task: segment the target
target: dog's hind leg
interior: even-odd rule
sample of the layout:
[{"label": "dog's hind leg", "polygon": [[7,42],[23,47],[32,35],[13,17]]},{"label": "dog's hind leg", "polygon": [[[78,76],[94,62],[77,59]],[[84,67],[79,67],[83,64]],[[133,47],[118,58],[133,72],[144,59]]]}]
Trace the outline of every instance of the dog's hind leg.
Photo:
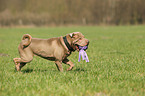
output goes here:
[{"label": "dog's hind leg", "polygon": [[14,58],[13,60],[15,64],[15,69],[18,71],[22,70],[20,69],[27,63],[21,63],[18,61],[22,58]]},{"label": "dog's hind leg", "polygon": [[13,60],[15,64],[15,67],[17,71],[20,71],[22,67],[26,65],[26,63],[31,62],[33,58],[27,59],[28,60],[24,60],[21,58],[14,58]]},{"label": "dog's hind leg", "polygon": [[27,63],[32,61],[33,57],[33,52],[28,48],[22,49],[21,47],[17,48],[19,49],[19,53],[21,58],[14,58],[13,60],[15,64],[15,67],[17,71],[20,71],[23,66]]}]

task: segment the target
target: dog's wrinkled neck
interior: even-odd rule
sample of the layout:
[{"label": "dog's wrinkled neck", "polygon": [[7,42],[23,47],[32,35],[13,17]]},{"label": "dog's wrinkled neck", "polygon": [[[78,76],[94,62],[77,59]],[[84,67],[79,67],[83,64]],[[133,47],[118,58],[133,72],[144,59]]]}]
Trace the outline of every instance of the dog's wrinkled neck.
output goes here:
[{"label": "dog's wrinkled neck", "polygon": [[63,40],[65,44],[69,50],[70,51],[75,51],[71,45],[70,43],[69,45],[69,43],[66,36],[62,38],[64,39]]}]

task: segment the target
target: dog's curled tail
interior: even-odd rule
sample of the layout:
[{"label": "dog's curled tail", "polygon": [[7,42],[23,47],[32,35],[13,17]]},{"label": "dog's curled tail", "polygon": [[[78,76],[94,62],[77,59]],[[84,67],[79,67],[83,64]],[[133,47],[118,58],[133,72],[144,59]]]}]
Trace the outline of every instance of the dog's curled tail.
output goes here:
[{"label": "dog's curled tail", "polygon": [[22,38],[22,45],[25,47],[29,46],[31,42],[32,37],[30,37],[32,36],[28,34],[24,34]]}]

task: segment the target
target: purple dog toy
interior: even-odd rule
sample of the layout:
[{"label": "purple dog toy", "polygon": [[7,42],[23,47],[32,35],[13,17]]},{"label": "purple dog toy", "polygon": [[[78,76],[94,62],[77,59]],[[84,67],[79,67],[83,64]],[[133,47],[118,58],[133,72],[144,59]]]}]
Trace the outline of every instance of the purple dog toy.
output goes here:
[{"label": "purple dog toy", "polygon": [[82,59],[85,60],[87,61],[85,62],[89,62],[89,60],[86,52],[84,51],[89,48],[87,47],[89,46],[78,46],[79,50],[79,58],[78,62],[80,62],[81,58],[82,55]]}]

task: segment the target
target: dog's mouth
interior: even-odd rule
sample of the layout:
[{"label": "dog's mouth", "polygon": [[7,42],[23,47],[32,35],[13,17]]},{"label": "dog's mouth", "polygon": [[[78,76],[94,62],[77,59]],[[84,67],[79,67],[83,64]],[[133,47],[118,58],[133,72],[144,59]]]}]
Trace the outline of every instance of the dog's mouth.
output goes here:
[{"label": "dog's mouth", "polygon": [[79,45],[77,45],[75,46],[77,51],[79,51]]},{"label": "dog's mouth", "polygon": [[[74,43],[75,47],[74,46],[75,50],[80,51],[81,47],[88,46],[86,48],[88,48],[89,42],[89,40],[85,38],[81,39],[78,40],[78,41]],[[86,50],[88,49],[84,49]]]},{"label": "dog's mouth", "polygon": [[[77,51],[80,51],[80,49],[78,48],[83,47],[85,46],[81,46],[77,44],[76,43],[75,47]],[[87,49],[84,50],[87,50],[88,48],[89,42],[88,43],[86,46],[87,46]]]}]

